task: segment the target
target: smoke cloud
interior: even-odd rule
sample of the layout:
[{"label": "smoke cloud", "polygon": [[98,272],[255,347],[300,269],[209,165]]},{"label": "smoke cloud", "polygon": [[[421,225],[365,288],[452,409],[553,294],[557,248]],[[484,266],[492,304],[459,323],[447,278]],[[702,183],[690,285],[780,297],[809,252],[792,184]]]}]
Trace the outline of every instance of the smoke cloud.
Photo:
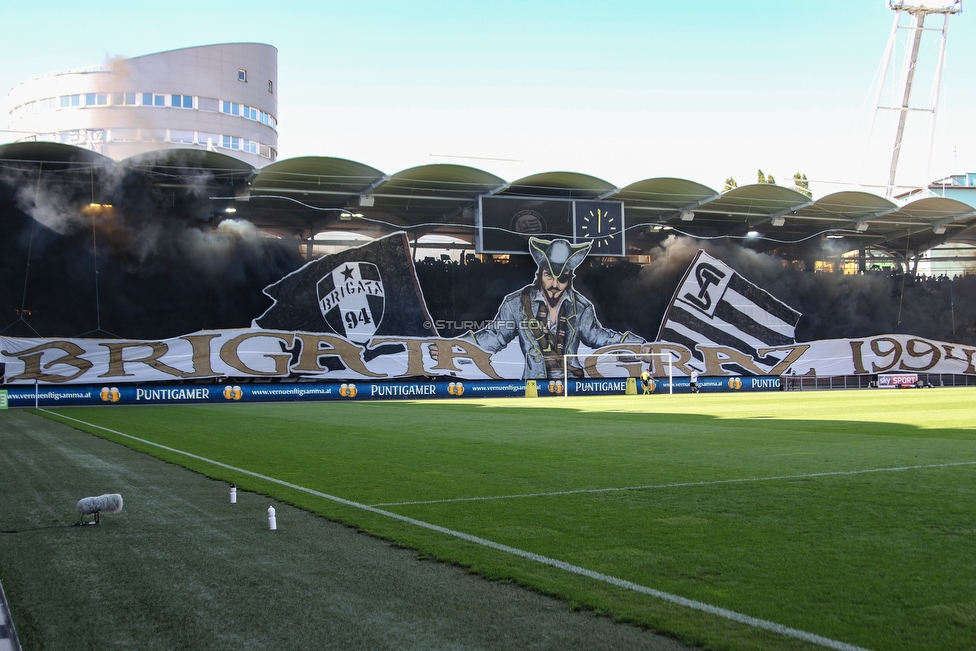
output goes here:
[{"label": "smoke cloud", "polygon": [[97,166],[46,163],[42,171],[36,163],[6,166],[0,174],[0,328],[5,334],[25,336],[116,336],[136,338],[158,338],[176,336],[207,328],[245,327],[270,304],[260,290],[302,264],[296,243],[263,237],[252,225],[237,220],[216,224],[209,199],[215,180],[203,169],[194,178],[181,171],[179,183],[163,183],[143,159],[138,170],[120,165]]},{"label": "smoke cloud", "polygon": [[[682,277],[700,248],[727,263],[744,277],[803,314],[796,328],[797,341],[838,338],[852,338],[883,334],[907,334],[963,344],[976,344],[976,275],[955,278],[914,280],[901,274],[878,272],[855,275],[813,273],[793,268],[781,258],[760,253],[730,241],[701,241],[685,237],[672,237],[650,251],[651,264],[615,263],[608,265],[589,262],[578,268],[574,286],[595,303],[597,314],[605,326],[621,331],[629,330],[649,340],[655,339],[667,308]],[[418,273],[434,319],[451,323],[480,322],[493,317],[504,295],[534,281],[535,266],[528,256],[513,256],[513,265],[490,264],[458,265],[435,262],[418,265]],[[464,329],[441,331],[447,337],[462,334]]]},{"label": "smoke cloud", "polygon": [[652,263],[636,270],[623,268],[611,273],[591,268],[580,273],[579,286],[587,295],[605,297],[599,304],[598,313],[610,327],[631,329],[646,337],[655,337],[668,305],[681,278],[700,248],[727,263],[745,278],[803,314],[795,332],[798,341],[839,338],[852,338],[882,334],[909,334],[958,343],[976,343],[976,276],[968,275],[957,278],[914,280],[901,274],[874,272],[856,275],[814,273],[794,268],[780,258],[759,253],[730,241],[703,242],[683,237],[671,237],[651,252]]},{"label": "smoke cloud", "polygon": [[[6,160],[0,170],[0,332],[15,336],[116,336],[147,339],[177,336],[201,329],[247,327],[271,305],[261,290],[304,264],[296,242],[265,237],[248,221],[215,219],[209,198],[219,182],[201,168],[191,176],[192,162],[180,167],[179,179],[168,179],[141,158],[139,168],[83,163],[14,163]],[[577,270],[575,286],[595,303],[598,316],[605,326],[654,340],[676,287],[699,248],[726,262],[747,279],[802,313],[796,332],[798,341],[901,333],[965,344],[976,344],[976,276],[918,281],[904,275],[875,272],[855,276],[813,273],[792,268],[782,260],[727,241],[702,242],[673,235],[650,252],[651,264],[587,262]],[[530,256],[513,256],[508,264],[419,262],[416,269],[432,317],[458,325],[439,328],[444,336],[461,335],[469,323],[491,320],[505,295],[533,281],[536,269]]]}]

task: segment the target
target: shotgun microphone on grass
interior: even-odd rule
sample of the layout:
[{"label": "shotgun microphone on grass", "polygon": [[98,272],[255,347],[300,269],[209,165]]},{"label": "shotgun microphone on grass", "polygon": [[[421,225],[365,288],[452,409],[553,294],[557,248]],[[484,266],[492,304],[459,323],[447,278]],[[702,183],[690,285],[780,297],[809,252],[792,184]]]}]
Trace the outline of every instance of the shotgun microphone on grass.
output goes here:
[{"label": "shotgun microphone on grass", "polygon": [[[81,516],[81,520],[78,524],[100,524],[100,513],[117,513],[121,511],[123,506],[123,501],[121,495],[117,494],[105,494],[100,496],[83,498],[76,504],[76,510]],[[93,521],[86,521],[86,516],[94,515]]]}]

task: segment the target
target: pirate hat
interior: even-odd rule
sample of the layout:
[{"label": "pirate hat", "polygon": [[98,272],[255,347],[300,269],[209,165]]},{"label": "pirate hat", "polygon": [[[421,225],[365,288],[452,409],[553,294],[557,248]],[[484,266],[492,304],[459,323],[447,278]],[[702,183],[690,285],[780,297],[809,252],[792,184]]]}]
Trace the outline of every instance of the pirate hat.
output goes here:
[{"label": "pirate hat", "polygon": [[589,251],[592,241],[584,244],[574,245],[565,239],[545,240],[539,238],[531,237],[529,241],[529,249],[532,256],[539,268],[548,271],[553,278],[558,278],[567,272],[571,272],[580,265]]}]

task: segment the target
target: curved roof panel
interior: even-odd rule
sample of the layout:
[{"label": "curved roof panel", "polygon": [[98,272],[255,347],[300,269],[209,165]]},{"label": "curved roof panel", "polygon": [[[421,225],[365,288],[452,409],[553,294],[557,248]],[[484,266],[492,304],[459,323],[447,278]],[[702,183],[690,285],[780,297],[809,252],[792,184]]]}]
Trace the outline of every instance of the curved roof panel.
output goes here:
[{"label": "curved roof panel", "polygon": [[606,199],[623,201],[631,223],[652,222],[660,222],[694,209],[703,204],[721,197],[720,193],[704,185],[688,180],[677,178],[664,177],[643,180],[630,184]]},{"label": "curved roof panel", "polygon": [[371,206],[369,200],[361,206],[363,211],[369,213],[374,211],[399,224],[411,227],[422,226],[425,233],[438,224],[464,224],[465,236],[473,238],[474,215],[473,208],[481,195],[489,194],[505,185],[502,179],[483,170],[462,165],[438,163],[409,168],[387,178],[370,192]]},{"label": "curved roof panel", "polygon": [[605,180],[585,174],[558,171],[531,175],[510,183],[484,170],[456,164],[426,164],[389,175],[362,163],[334,157],[305,157],[284,159],[257,170],[235,158],[213,152],[173,149],[135,156],[115,164],[110,158],[79,147],[45,142],[0,144],[0,157],[8,168],[52,171],[52,181],[90,187],[92,166],[119,166],[150,173],[154,184],[199,187],[211,197],[215,214],[223,216],[230,207],[242,218],[271,233],[307,239],[326,229],[356,232],[372,237],[407,228],[416,238],[432,231],[469,240],[473,239],[475,209],[481,196],[496,195],[559,199],[603,199],[623,202],[630,253],[647,251],[672,232],[700,238],[743,238],[750,247],[797,256],[813,255],[829,236],[833,252],[868,246],[887,250],[899,256],[913,255],[949,240],[969,242],[976,240],[976,208],[949,198],[925,198],[900,206],[883,197],[860,191],[837,192],[814,201],[790,188],[765,184],[745,186],[723,193],[691,180],[667,177],[645,179],[619,189]]},{"label": "curved roof panel", "polygon": [[443,199],[462,198],[472,200],[503,185],[503,179],[477,168],[453,164],[430,164],[407,169],[392,175],[372,193],[377,196],[391,196],[405,193],[409,195]]},{"label": "curved roof panel", "polygon": [[251,181],[251,195],[271,194],[298,195],[317,205],[341,206],[386,176],[380,171],[367,165],[346,159],[329,157],[301,157],[281,160],[263,167]]},{"label": "curved roof panel", "polygon": [[836,219],[844,219],[858,221],[880,216],[897,209],[897,205],[888,199],[869,193],[858,191],[843,191],[828,195],[817,200],[812,205],[798,211],[799,215],[811,217],[821,216]]},{"label": "curved roof panel", "polygon": [[842,191],[825,196],[809,205],[784,216],[786,224],[795,229],[804,229],[809,233],[831,228],[852,229],[862,232],[870,221],[892,213],[898,209],[897,205],[888,199],[875,195],[858,191]]},{"label": "curved roof panel", "polygon": [[0,159],[12,161],[47,162],[71,164],[100,165],[107,165],[115,163],[112,159],[99,153],[71,145],[49,142],[20,142],[0,145]]},{"label": "curved roof panel", "polygon": [[513,182],[500,195],[537,196],[556,198],[591,199],[604,198],[617,191],[616,186],[602,179],[584,174],[572,172],[548,172],[528,176]]},{"label": "curved roof panel", "polygon": [[867,234],[877,234],[881,240],[873,244],[895,251],[923,251],[949,240],[976,224],[976,209],[972,206],[953,199],[938,197],[930,197],[911,202],[895,211],[871,222]]},{"label": "curved roof panel", "polygon": [[753,184],[732,189],[719,197],[702,205],[698,210],[703,212],[723,214],[734,217],[749,218],[759,223],[765,219],[795,211],[812,203],[810,198],[792,189],[770,184]]},{"label": "curved roof panel", "polygon": [[950,198],[938,197],[922,198],[906,204],[897,212],[922,221],[930,222],[956,217],[974,212],[973,206]]},{"label": "curved roof panel", "polygon": [[255,171],[248,163],[224,154],[197,149],[166,149],[138,154],[119,161],[117,165],[129,168],[140,168],[150,170],[156,173],[176,176],[185,176],[187,168],[207,170],[215,177],[224,177],[241,179],[251,177]]}]

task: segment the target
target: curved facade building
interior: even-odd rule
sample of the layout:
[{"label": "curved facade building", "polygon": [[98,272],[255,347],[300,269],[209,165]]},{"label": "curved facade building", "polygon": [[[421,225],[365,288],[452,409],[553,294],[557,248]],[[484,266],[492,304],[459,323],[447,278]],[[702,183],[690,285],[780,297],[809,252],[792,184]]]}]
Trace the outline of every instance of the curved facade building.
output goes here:
[{"label": "curved facade building", "polygon": [[84,147],[118,160],[149,151],[177,148],[198,148],[228,154],[259,168],[277,159],[277,49],[269,45],[254,43],[231,43],[184,48],[127,59],[120,58],[96,67],[43,75],[18,84],[9,93],[8,129],[19,133],[18,141],[49,141]]}]

